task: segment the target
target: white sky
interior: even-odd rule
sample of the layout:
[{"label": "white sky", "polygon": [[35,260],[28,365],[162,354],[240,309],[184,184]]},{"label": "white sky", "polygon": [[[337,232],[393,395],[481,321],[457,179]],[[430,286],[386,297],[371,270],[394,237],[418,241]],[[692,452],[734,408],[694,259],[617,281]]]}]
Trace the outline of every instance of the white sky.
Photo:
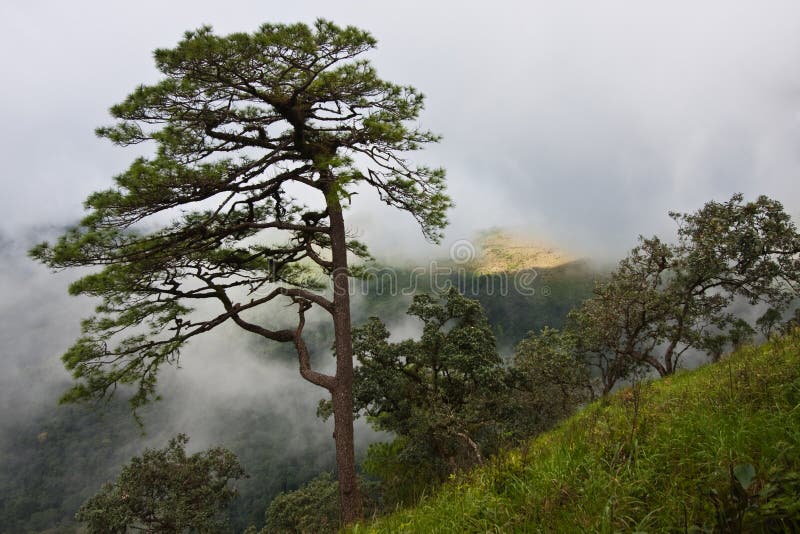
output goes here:
[{"label": "white sky", "polygon": [[[724,200],[737,190],[749,197],[764,193],[780,200],[799,217],[800,139],[800,2],[685,1],[523,2],[397,2],[145,1],[131,2],[4,2],[0,7],[0,83],[1,233],[14,235],[27,226],[69,223],[81,215],[81,202],[91,191],[105,187],[133,158],[135,153],[94,137],[94,127],[110,123],[107,108],[125,97],[137,84],[156,81],[151,50],[174,45],[186,30],[210,23],[218,33],[255,30],[261,22],[310,22],[318,16],[368,29],[380,42],[373,59],[383,78],[419,88],[428,98],[421,124],[444,136],[443,142],[420,156],[424,161],[446,167],[455,207],[447,242],[471,236],[477,230],[493,226],[511,226],[587,254],[622,255],[639,233],[672,236],[668,210],[693,211],[710,199]],[[349,222],[379,254],[428,250],[410,217],[397,215],[363,195],[356,198]]]}]

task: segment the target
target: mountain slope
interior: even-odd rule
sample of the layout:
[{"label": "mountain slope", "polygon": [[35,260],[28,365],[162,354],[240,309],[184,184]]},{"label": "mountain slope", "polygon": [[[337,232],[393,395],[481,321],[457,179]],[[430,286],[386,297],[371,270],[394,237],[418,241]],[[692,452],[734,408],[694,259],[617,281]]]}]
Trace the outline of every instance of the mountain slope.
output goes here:
[{"label": "mountain slope", "polygon": [[480,251],[468,265],[474,272],[484,275],[507,273],[533,269],[552,269],[577,261],[570,254],[542,240],[537,240],[502,229],[495,229],[481,234],[476,240]]},{"label": "mountain slope", "polygon": [[607,532],[620,531],[679,532],[790,532],[800,528],[800,332],[755,348],[745,348],[717,364],[619,392],[607,400],[594,403],[553,431],[534,439],[526,450],[513,451],[461,479],[455,480],[418,506],[351,530],[355,532]]}]

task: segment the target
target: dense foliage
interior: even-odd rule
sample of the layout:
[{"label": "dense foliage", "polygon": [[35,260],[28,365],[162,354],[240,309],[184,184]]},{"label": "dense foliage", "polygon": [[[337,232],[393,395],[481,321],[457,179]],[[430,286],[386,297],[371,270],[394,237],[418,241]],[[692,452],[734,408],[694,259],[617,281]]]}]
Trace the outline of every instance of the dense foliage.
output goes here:
[{"label": "dense foliage", "polygon": [[338,488],[336,483],[328,473],[323,473],[297,490],[279,495],[270,504],[266,513],[266,526],[263,533],[318,533],[335,532],[341,524],[338,497]]},{"label": "dense foliage", "polygon": [[[266,525],[260,532],[252,526],[245,530],[245,534],[307,534],[325,534],[339,531],[342,523],[339,502],[338,482],[327,472],[323,472],[296,490],[284,493],[272,500],[266,511]],[[361,478],[360,483],[365,501],[365,515],[370,518],[381,509],[381,499],[380,490],[374,481]]]},{"label": "dense foliage", "polygon": [[[677,242],[670,245],[657,238],[643,239],[607,278],[598,282],[595,295],[572,312],[563,330],[547,328],[534,332],[517,345],[511,366],[501,366],[481,309],[453,289],[441,304],[426,296],[416,296],[409,312],[424,323],[421,339],[390,343],[390,333],[377,318],[356,330],[356,354],[362,364],[357,374],[356,401],[378,428],[395,432],[396,441],[371,445],[364,467],[382,480],[390,502],[412,503],[432,486],[465,467],[482,463],[485,456],[550,428],[600,391],[605,396],[621,381],[639,380],[650,368],[662,376],[674,374],[687,350],[702,351],[717,361],[728,347],[739,348],[755,335],[755,325],[767,336],[774,330],[790,330],[794,320],[784,321],[785,311],[796,298],[800,273],[800,236],[779,202],[763,197],[746,204],[740,194],[725,203],[710,202],[694,214],[671,214],[680,223]],[[742,305],[769,306],[753,326],[740,314]]]},{"label": "dense foliage", "polygon": [[165,449],[149,449],[124,467],[114,483],[104,485],[101,491],[84,503],[75,518],[85,523],[89,533],[104,534],[127,532],[131,529],[143,532],[167,534],[179,534],[188,530],[207,533],[224,531],[225,522],[222,513],[237,493],[229,483],[246,476],[235,454],[218,447],[188,456],[184,450],[189,438],[182,434],[171,439]]},{"label": "dense foliage", "polygon": [[504,389],[504,371],[491,328],[478,303],[462,296],[453,288],[441,302],[427,295],[416,295],[407,313],[422,323],[422,337],[393,343],[389,342],[390,333],[380,319],[374,318],[354,330],[354,351],[361,365],[357,368],[354,387],[355,410],[366,414],[377,429],[392,432],[402,439],[404,446],[398,453],[407,471],[424,471],[429,484],[442,479],[456,470],[482,462],[485,451],[481,445],[492,441],[491,434],[496,431],[494,403],[487,393]]},{"label": "dense foliage", "polygon": [[[354,329],[354,351],[361,365],[357,369],[354,391],[355,409],[364,412],[379,429],[393,432],[434,450],[436,456],[450,462],[455,468],[461,455],[478,460],[481,455],[473,440],[491,420],[484,392],[501,389],[503,374],[502,360],[497,352],[491,328],[478,303],[460,295],[454,288],[440,302],[428,295],[416,295],[407,313],[422,322],[422,334],[418,340],[410,339],[395,343],[389,342],[390,332],[378,318],[372,318],[364,325]],[[453,450],[448,446],[455,441],[461,441],[464,447]]]},{"label": "dense foliage", "polygon": [[[759,330],[765,337],[792,331],[798,320],[786,313],[794,295],[797,234],[779,204],[764,198],[746,204],[737,195],[726,204],[710,203],[693,215],[675,216],[684,223],[676,244],[645,238],[608,278],[599,280],[595,296],[583,302],[564,324],[560,306],[576,305],[594,276],[574,265],[544,272],[550,285],[564,290],[550,295],[558,306],[540,296],[510,296],[489,292],[489,278],[473,275],[486,283],[487,292],[466,298],[454,289],[438,297],[419,294],[412,301],[408,316],[419,325],[420,337],[393,342],[387,324],[398,324],[404,300],[384,288],[370,286],[353,313],[364,323],[353,331],[355,353],[361,364],[356,377],[356,406],[377,428],[392,432],[392,440],[371,445],[362,467],[378,481],[374,510],[388,511],[398,504],[411,504],[453,475],[484,462],[495,454],[553,427],[593,395],[658,366],[618,348],[644,347],[663,367],[671,356],[673,374],[686,350],[702,351],[716,361],[729,349],[743,346]],[[255,476],[241,483],[244,500],[234,501],[229,515],[238,529],[267,520],[288,531],[337,528],[342,518],[335,513],[337,482],[322,477],[303,487],[315,474],[330,470],[332,463],[303,461],[303,454],[287,457],[275,440],[244,428],[276,427],[277,415],[262,414],[255,425],[245,424],[226,439]],[[543,321],[561,329],[538,328],[516,344],[511,358],[504,360],[498,354],[494,333],[502,334],[510,312],[520,324]],[[759,241],[761,253],[746,256],[729,242],[724,262],[713,248],[726,240],[697,237],[710,219],[730,222],[731,243]],[[794,486],[791,478],[762,482],[777,499],[763,502],[747,492],[747,506],[784,510],[788,505],[779,499]],[[741,517],[742,492],[716,489],[710,501],[721,517]],[[15,518],[38,509],[36,503],[5,499],[3,513]],[[736,314],[749,302],[770,304],[756,321]],[[325,344],[331,333],[314,328],[305,333],[316,344]],[[46,516],[36,517],[43,527],[65,512],[52,507]],[[684,331],[672,355],[665,353],[681,327]],[[41,443],[71,443],[61,436],[44,437]],[[282,491],[281,495],[265,516],[263,506]],[[703,274],[707,288],[688,284]],[[270,460],[271,455],[283,457],[281,466]],[[635,336],[627,333],[631,326],[640,327]],[[271,443],[263,451],[256,442]],[[487,314],[478,302],[487,303]],[[14,488],[9,495],[22,495]]]},{"label": "dense foliage", "polygon": [[[0,447],[0,522],[6,530],[39,532],[54,528],[71,533],[76,527],[73,518],[79,506],[104,483],[115,478],[121,465],[134,455],[140,454],[144,443],[149,443],[119,400],[105,404],[106,409],[98,411],[91,406],[73,405],[58,406],[41,414],[32,414],[4,427]],[[231,525],[239,531],[252,523],[261,529],[265,519],[264,508],[279,494],[297,489],[321,472],[334,470],[334,454],[329,449],[330,431],[313,423],[313,407],[305,419],[289,416],[281,406],[233,406],[217,411],[205,430],[218,436],[221,444],[236,453],[250,477],[237,483],[239,494],[228,509]],[[589,293],[595,273],[586,267],[567,271],[543,271],[543,278],[552,289],[551,296],[506,296],[482,292],[476,296],[484,306],[493,331],[508,345],[520,341],[519,333],[545,323],[560,328],[566,316],[565,310],[576,305]],[[371,284],[366,295],[354,303],[353,314],[356,322],[366,322],[370,316],[380,316],[388,325],[402,321],[409,302]],[[170,408],[167,404],[155,403],[143,414],[148,436],[167,432]],[[378,445],[370,456],[374,470],[390,474],[404,471],[393,467],[397,457],[393,453],[382,459],[374,452],[385,445]],[[315,326],[306,330],[309,345],[323,347],[330,342],[330,327]],[[427,472],[419,470],[419,481],[410,487],[428,487]],[[411,273],[395,268],[400,285],[406,282]],[[291,363],[292,356],[288,348],[280,353],[281,362]],[[172,392],[164,393],[166,403],[171,403]],[[507,327],[512,317],[516,321],[513,329]],[[272,345],[271,352],[284,346]],[[303,446],[296,446],[301,435]]]},{"label": "dense foliage", "polygon": [[[162,446],[161,437],[175,423],[171,413],[165,413],[163,405],[155,405],[142,415],[149,433],[144,436],[122,401],[112,401],[104,411],[85,406],[67,405],[4,427],[0,447],[0,532],[79,532],[74,517],[81,504],[94,494],[103,484],[116,478],[122,465],[142,453],[147,446]],[[244,407],[238,406],[214,412],[203,428],[203,434],[216,436],[214,441],[235,453],[249,477],[236,483],[238,493],[224,514],[235,532],[251,524],[263,526],[265,506],[277,495],[297,488],[321,472],[334,470],[335,458],[330,446],[330,433],[314,421],[312,403],[306,419],[294,417],[283,406]]]},{"label": "dense foliage", "polygon": [[587,398],[588,378],[579,362],[569,353],[538,345],[535,340],[520,343],[512,366],[507,366],[498,353],[492,329],[479,303],[460,294],[454,287],[439,298],[423,294],[414,297],[407,314],[419,321],[421,329],[420,338],[391,342],[389,331],[383,322],[374,317],[354,330],[354,350],[359,362],[354,387],[355,411],[365,414],[376,429],[390,432],[396,437],[392,442],[371,444],[364,462],[366,472],[379,479],[386,506],[412,503],[424,493],[453,474],[483,463],[486,457],[509,445],[549,428]]},{"label": "dense foliage", "polygon": [[93,494],[102,484],[116,476],[118,467],[139,451],[131,450],[130,444],[135,443],[140,432],[123,403],[111,403],[104,414],[83,406],[61,406],[40,415],[32,414],[19,421],[5,423],[0,434],[0,532],[44,532],[54,528],[59,532],[73,532],[76,527],[74,517],[81,504]]},{"label": "dense foliage", "polygon": [[[438,284],[418,286],[407,315],[419,322],[420,337],[393,341],[385,315],[352,329],[350,282],[367,266],[351,266],[352,259],[369,260],[367,248],[349,235],[343,213],[359,189],[370,189],[383,203],[412,215],[426,237],[437,243],[447,222],[444,171],[413,164],[406,157],[438,137],[416,126],[424,98],[415,89],[383,81],[363,55],[376,45],[369,33],[319,20],[313,26],[266,24],[253,34],[214,35],[209,27],[187,33],[175,48],[155,51],[156,65],[164,78],[150,86],[141,86],[110,112],[120,121],[96,132],[119,146],[151,142],[156,152],[135,160],[113,188],[95,193],[85,203],[88,214],[54,244],[42,243],[29,254],[54,269],[93,267],[69,288],[72,294],[99,298],[95,315],[83,321],[81,336],[62,358],[75,381],[63,401],[106,400],[119,388],[129,393],[134,410],[157,397],[157,378],[191,340],[228,321],[261,338],[290,345],[302,378],[328,391],[320,411],[333,416],[337,482],[326,474],[334,461],[322,449],[309,443],[277,467],[275,439],[283,428],[272,414],[251,417],[258,429],[225,438],[247,444],[241,450],[262,449],[256,482],[237,505],[230,482],[245,475],[234,453],[221,448],[187,456],[186,435],[172,439],[164,450],[146,449],[77,512],[89,532],[221,532],[232,517],[233,529],[253,522],[254,510],[268,503],[265,532],[329,532],[358,519],[363,512],[355,461],[353,416],[361,414],[378,430],[390,434],[390,441],[372,444],[362,466],[375,479],[369,513],[410,503],[493,457],[489,466],[447,490],[429,510],[446,510],[455,500],[453,530],[660,528],[737,531],[744,529],[796,529],[800,520],[796,422],[778,429],[775,415],[797,416],[796,360],[798,310],[786,321],[800,288],[800,233],[779,202],[763,197],[747,203],[740,194],[689,214],[670,214],[679,227],[675,241],[644,237],[561,327],[568,310],[587,294],[587,277],[579,263],[540,273],[553,276],[532,293],[510,287],[504,274],[459,273],[444,292]],[[39,431],[35,450],[6,437],[2,443],[3,463],[19,469],[0,476],[0,519],[28,531],[58,524],[79,501],[56,496],[110,478],[113,468],[97,469],[79,483],[58,459],[76,459],[69,433],[53,436]],[[636,380],[646,373],[671,377],[691,353],[717,361],[730,349],[740,349],[758,330],[765,338],[790,332],[788,340],[772,342],[779,359],[745,351],[735,372],[728,361],[729,389],[722,388],[718,370],[643,387]],[[501,452],[553,427],[600,392],[604,403],[592,405],[570,423],[518,453]],[[111,445],[123,440],[127,430],[97,443],[91,438],[92,454],[106,453],[109,466],[119,465]],[[312,352],[333,340],[334,372],[323,371]],[[412,514],[401,517],[401,530],[429,528],[432,520]],[[364,307],[395,311],[401,299],[365,299]],[[326,316],[329,331],[306,326],[313,309]],[[634,388],[609,401],[608,394],[621,383],[634,380]],[[290,316],[269,313],[278,302],[293,310]],[[70,413],[56,423],[69,425],[87,415]],[[760,318],[743,316],[742,308],[760,309]],[[756,448],[756,425],[767,440]],[[453,487],[467,496],[446,496]]]},{"label": "dense foliage", "polygon": [[[694,214],[671,214],[678,224],[677,242],[670,244],[656,237],[644,239],[624,258],[608,279],[597,284],[594,296],[570,314],[569,332],[577,341],[576,352],[599,373],[600,391],[607,393],[619,382],[642,369],[654,371],[661,376],[673,374],[680,366],[682,357],[689,351],[704,353],[715,360],[729,347],[737,347],[755,333],[755,325],[767,332],[771,331],[797,296],[800,285],[800,234],[780,203],[763,196],[746,203],[738,193],[726,202],[709,202]],[[741,315],[745,306],[766,308],[757,323],[750,326]]]},{"label": "dense foliage", "polygon": [[577,340],[572,334],[546,327],[538,334],[532,333],[517,345],[512,363],[508,371],[508,392],[502,399],[504,408],[501,413],[506,440],[512,444],[521,442],[548,429],[572,413],[576,408],[591,399],[593,394],[588,370],[578,356],[576,350]]}]

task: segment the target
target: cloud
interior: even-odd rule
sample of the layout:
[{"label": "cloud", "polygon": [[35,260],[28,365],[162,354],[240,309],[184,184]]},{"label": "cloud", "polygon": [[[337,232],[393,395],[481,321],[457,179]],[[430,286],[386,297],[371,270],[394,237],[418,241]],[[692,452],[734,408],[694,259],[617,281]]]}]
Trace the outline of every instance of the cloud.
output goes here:
[{"label": "cloud", "polygon": [[[442,143],[418,154],[420,161],[448,168],[450,191],[456,203],[446,244],[440,248],[425,243],[413,218],[385,207],[369,192],[359,195],[347,216],[349,228],[388,261],[411,257],[423,261],[446,255],[448,244],[489,227],[504,226],[557,243],[580,254],[617,257],[634,244],[637,234],[674,234],[667,210],[693,211],[710,199],[725,199],[738,190],[750,197],[764,193],[784,201],[792,214],[800,214],[796,183],[800,162],[800,3],[673,2],[657,6],[622,0],[599,4],[494,2],[405,2],[390,9],[382,4],[306,2],[299,4],[242,1],[224,5],[211,1],[159,3],[149,0],[132,5],[43,3],[3,5],[0,20],[0,44],[6,51],[0,144],[4,149],[0,231],[17,236],[32,226],[71,224],[81,215],[81,202],[91,191],[105,187],[142,149],[120,149],[94,137],[93,128],[109,122],[106,109],[140,84],[158,80],[150,51],[174,44],[185,30],[210,22],[221,33],[253,30],[262,22],[310,21],[319,16],[366,28],[379,39],[379,49],[370,55],[384,78],[418,87],[429,97],[420,125],[444,135]],[[61,294],[73,273],[53,277],[24,258],[24,237],[5,247],[0,283],[5,297],[3,340],[6,383],[14,382],[27,372],[66,380],[56,356],[77,335],[77,318],[89,304]],[[230,383],[260,376],[249,359],[230,373]],[[37,378],[28,399],[51,398],[51,382]]]},{"label": "cloud", "polygon": [[[114,7],[97,1],[83,3],[80,9],[65,3],[8,4],[0,8],[0,45],[7,51],[1,109],[0,144],[4,149],[0,231],[17,237],[32,226],[65,225],[81,216],[81,202],[91,191],[106,187],[143,149],[121,149],[94,137],[93,128],[110,122],[106,110],[139,84],[158,80],[150,51],[175,44],[185,30],[209,23],[222,33],[253,30],[262,22],[311,21],[318,16],[366,28],[379,39],[379,49],[370,56],[386,79],[416,86],[428,96],[420,125],[444,135],[443,142],[417,155],[422,162],[447,167],[451,194],[456,202],[446,243],[440,248],[425,243],[413,218],[382,205],[369,191],[358,196],[347,216],[348,226],[388,262],[411,257],[419,262],[445,256],[450,244],[491,226],[508,226],[580,253],[616,258],[632,245],[639,233],[673,235],[668,210],[693,211],[710,199],[725,199],[738,190],[750,197],[764,193],[784,201],[792,215],[800,215],[796,177],[800,168],[800,3],[793,2],[674,2],[657,6],[622,0],[598,4],[550,3],[405,2],[390,9],[382,4],[306,2],[295,4],[242,1],[224,5],[211,1],[159,3],[149,0]],[[66,380],[56,357],[77,335],[77,316],[90,305],[61,293],[74,272],[53,277],[24,258],[25,237],[6,244],[0,282],[6,302],[2,315],[13,318],[1,331],[8,384],[41,363],[44,375]],[[28,398],[50,398],[51,382],[37,379]],[[247,362],[239,362],[230,382],[259,375]]]},{"label": "cloud", "polygon": [[[93,127],[109,122],[105,111],[139,83],[157,80],[150,55],[153,48],[173,45],[184,31],[211,22],[220,33],[254,30],[262,21],[310,21],[319,16],[366,28],[380,40],[372,58],[385,78],[416,86],[429,97],[421,124],[444,135],[443,142],[418,156],[424,162],[447,167],[455,207],[448,239],[461,239],[489,226],[513,226],[591,253],[620,254],[634,242],[637,233],[671,232],[667,210],[695,210],[707,199],[728,197],[737,190],[751,196],[764,193],[783,200],[797,214],[796,176],[800,168],[800,7],[796,2],[705,2],[673,2],[656,6],[623,0],[580,6],[575,3],[515,2],[408,2],[388,8],[382,4],[305,2],[300,4],[253,2],[175,2],[167,5],[148,1],[125,7],[87,1],[80,10],[64,3],[4,5],[1,45],[12,52],[4,64],[6,83],[0,109],[6,119],[0,134],[7,155],[2,185],[15,193],[2,199],[3,227],[10,232],[29,223],[73,221],[80,213],[80,203],[90,191],[106,186],[110,177],[123,170],[138,151],[119,149],[93,137]],[[411,218],[384,207],[368,196],[359,196],[349,221],[379,253],[430,251]]]}]

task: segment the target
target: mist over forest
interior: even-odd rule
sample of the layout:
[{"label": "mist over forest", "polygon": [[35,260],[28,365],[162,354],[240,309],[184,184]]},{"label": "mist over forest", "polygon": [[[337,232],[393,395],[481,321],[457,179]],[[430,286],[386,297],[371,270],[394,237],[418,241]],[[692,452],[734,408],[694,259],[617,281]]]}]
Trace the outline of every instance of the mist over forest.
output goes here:
[{"label": "mist over forest", "polygon": [[[189,455],[223,447],[234,453],[247,476],[223,485],[239,492],[215,514],[233,533],[335,531],[362,505],[346,505],[335,441],[335,388],[318,388],[300,375],[304,364],[296,339],[306,342],[314,372],[336,378],[341,373],[335,354],[343,323],[355,341],[355,457],[366,519],[409,509],[453,480],[516,450],[616,392],[717,362],[751,345],[790,343],[797,322],[800,132],[800,7],[794,2],[677,2],[658,7],[620,0],[601,6],[459,2],[409,2],[391,8],[352,1],[287,5],[237,0],[224,9],[209,1],[112,6],[91,0],[78,7],[57,2],[0,6],[0,43],[6,51],[1,107],[3,155],[0,242],[0,532],[79,532],[78,510],[136,458],[185,433]],[[167,105],[157,99],[123,100],[190,64],[181,43],[205,43],[204,24],[216,35],[288,31],[284,25],[300,22],[324,35],[326,20],[332,34],[354,25],[377,40],[345,32],[358,57],[369,61],[380,79],[403,86],[374,89],[382,127],[350,121],[334,135],[361,129],[380,140],[387,175],[358,174],[374,151],[338,160],[319,115],[307,120],[322,136],[261,174],[283,182],[260,197],[247,186],[249,160],[224,172],[242,172],[241,201],[228,205],[179,172],[171,164],[191,169],[197,140],[181,135],[233,135],[213,121],[151,137],[128,127],[146,114],[135,106]],[[154,402],[135,408],[137,385],[112,379],[113,396],[87,402],[58,403],[76,385],[111,376],[91,375],[87,345],[72,353],[77,380],[60,359],[82,337],[81,321],[123,303],[134,332],[146,332],[147,321],[163,313],[160,335],[172,335],[221,313],[227,320],[173,350],[178,361],[159,369]],[[151,246],[106,231],[115,225],[140,237],[173,225],[153,257],[180,249],[172,238],[186,229],[187,257],[241,272],[203,279],[212,293],[239,275],[226,297],[191,300],[194,312],[166,308],[135,320],[136,300],[117,281],[153,282],[135,269],[80,282],[125,256],[126,247]],[[729,475],[739,493],[696,505],[743,529],[750,515],[781,506],[800,466],[737,450],[737,461],[714,471],[709,488]],[[270,136],[289,144],[276,124],[296,127],[285,110],[265,127],[251,125],[246,110],[230,105],[212,110],[238,128],[243,155]],[[331,213],[343,214],[339,259],[370,274],[351,282],[347,322],[337,316],[333,244]],[[137,203],[149,196],[156,176],[170,176],[193,187],[174,187],[153,214]],[[248,230],[200,225],[190,212],[224,208]],[[305,291],[247,308],[282,283]],[[179,251],[152,272],[165,275],[162,290],[178,278],[165,273],[183,260]],[[391,158],[407,139],[414,139],[409,168]],[[129,199],[89,195],[110,188],[116,178]],[[115,335],[97,334],[94,345],[113,355]],[[313,264],[321,289],[291,268]],[[304,157],[314,180],[292,182]],[[275,328],[263,336],[236,321]],[[742,465],[756,470],[752,478],[733,478]],[[755,491],[775,487],[772,504]],[[171,289],[193,299],[192,284]],[[219,231],[218,250],[203,243]],[[784,481],[769,473],[780,469],[792,475]],[[135,160],[154,164],[126,171]]]},{"label": "mist over forest", "polygon": [[[280,492],[294,489],[319,473],[335,469],[331,441],[332,423],[316,416],[317,403],[325,396],[298,377],[296,356],[285,346],[261,342],[256,336],[243,335],[233,325],[225,326],[206,339],[198,340],[185,350],[178,368],[167,368],[158,381],[163,399],[141,410],[143,427],[139,427],[128,407],[124,388],[108,403],[57,406],[58,400],[72,382],[59,357],[78,335],[79,319],[92,313],[92,299],[69,297],[64,288],[77,276],[67,271],[54,275],[23,256],[34,243],[58,233],[58,229],[33,228],[20,239],[4,238],[3,282],[6,299],[3,305],[4,372],[0,378],[2,440],[0,445],[7,467],[0,482],[9,497],[2,512],[6,522],[16,528],[43,528],[58,524],[66,529],[77,506],[118,473],[120,465],[148,447],[159,447],[179,432],[190,436],[189,450],[198,451],[211,446],[227,446],[239,455],[251,478],[239,484],[242,496],[232,510],[234,526],[261,525],[268,501]],[[545,325],[560,326],[569,308],[589,294],[597,268],[581,262],[566,267],[564,273],[535,272],[532,289],[554,291],[548,295],[515,296],[509,280],[471,274],[484,282],[473,284],[468,271],[444,268],[453,262],[447,257],[431,260],[440,271],[438,279],[428,263],[416,267],[429,271],[417,279],[411,277],[413,258],[400,259],[397,267],[375,268],[383,277],[354,284],[353,314],[356,325],[376,314],[386,321],[395,340],[419,337],[422,323],[404,314],[414,292],[459,285],[484,302],[504,351],[508,353],[527,331]],[[309,340],[313,348],[315,366],[324,370],[334,364],[330,349],[330,326],[319,316],[311,318]],[[357,452],[363,455],[369,442],[386,439],[388,434],[376,432],[362,419],[357,422]],[[28,517],[25,523],[10,523],[17,517]],[[41,333],[20,338],[19,331]],[[477,238],[475,253],[481,252]],[[279,309],[262,313],[284,313]]]}]

